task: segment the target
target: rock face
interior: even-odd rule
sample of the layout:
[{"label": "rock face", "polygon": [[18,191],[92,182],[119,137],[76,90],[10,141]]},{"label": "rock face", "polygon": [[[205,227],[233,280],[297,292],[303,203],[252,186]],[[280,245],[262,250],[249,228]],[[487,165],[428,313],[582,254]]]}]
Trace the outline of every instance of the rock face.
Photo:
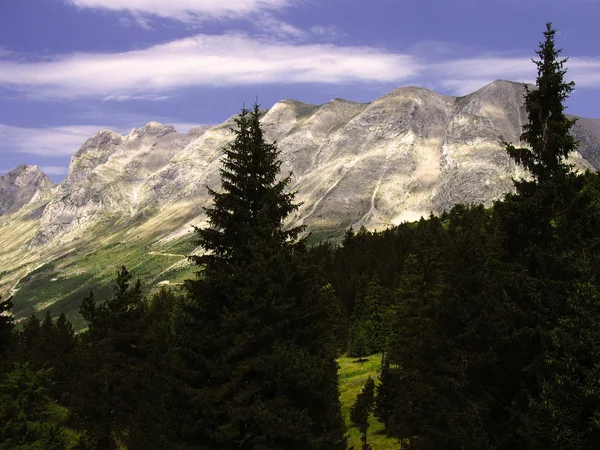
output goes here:
[{"label": "rock face", "polygon": [[[290,224],[301,224],[324,237],[338,235],[349,227],[381,228],[449,209],[456,203],[490,203],[512,190],[512,178],[526,175],[507,155],[500,143],[501,138],[517,144],[527,118],[523,103],[524,85],[507,81],[497,81],[467,96],[455,98],[417,87],[402,87],[370,103],[358,103],[335,98],[322,106],[283,99],[263,114],[262,123],[267,140],[277,140],[281,153],[283,175],[293,172],[291,186],[302,206],[289,220]],[[194,128],[187,134],[177,133],[174,128],[153,122],[124,136],[108,130],[101,131],[84,143],[73,157],[67,177],[54,191],[41,217],[39,231],[30,244],[30,249],[72,241],[94,226],[105,224],[108,231],[114,223],[123,223],[142,216],[147,220],[166,210],[186,209],[187,218],[202,223],[202,207],[210,202],[206,186],[218,189],[221,150],[232,138],[231,119],[219,126]],[[44,176],[17,178],[30,169],[19,168],[0,179],[0,215],[14,212],[50,183]],[[600,169],[600,120],[581,119],[573,131],[582,146],[571,159],[580,168]]]},{"label": "rock face", "polygon": [[28,166],[23,164],[0,177],[0,215],[7,215],[16,212],[29,203],[33,203],[44,199],[50,192],[54,185],[44,173],[36,166]]},{"label": "rock face", "polygon": [[192,140],[192,136],[177,133],[173,126],[164,126],[156,122],[152,122],[139,129],[134,129],[129,135],[124,136],[109,130],[103,130],[87,140],[72,158],[67,177],[59,186],[55,196],[48,204],[42,217],[40,231],[31,245],[37,246],[81,232],[88,227],[103,222],[114,220],[114,217],[127,217],[135,213],[143,199],[141,194],[143,185],[147,178],[167,163]]}]

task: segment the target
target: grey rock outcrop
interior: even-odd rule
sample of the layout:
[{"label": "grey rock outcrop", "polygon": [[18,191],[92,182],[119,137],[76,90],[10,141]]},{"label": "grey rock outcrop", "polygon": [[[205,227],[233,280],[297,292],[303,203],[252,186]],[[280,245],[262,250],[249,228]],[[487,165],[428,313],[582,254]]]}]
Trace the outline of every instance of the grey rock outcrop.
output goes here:
[{"label": "grey rock outcrop", "polygon": [[[358,103],[336,98],[323,105],[312,105],[293,100],[282,100],[265,112],[261,120],[267,140],[276,141],[281,151],[282,175],[292,174],[292,188],[302,206],[289,219],[289,224],[301,224],[324,237],[338,235],[351,226],[381,229],[394,224],[450,209],[456,203],[491,203],[513,189],[512,178],[528,175],[507,156],[500,139],[519,145],[519,137],[527,117],[523,102],[524,88],[522,84],[498,80],[469,95],[457,98],[416,87],[401,87],[370,103]],[[152,122],[126,136],[107,130],[101,131],[86,141],[73,157],[67,177],[55,190],[41,217],[39,232],[29,248],[72,241],[92,226],[105,224],[106,229],[141,215],[150,222],[162,212],[183,218],[176,223],[203,223],[202,207],[210,203],[207,186],[219,189],[219,172],[222,149],[232,138],[231,128],[234,124],[232,118],[220,125],[193,128],[186,134],[178,133],[174,127]],[[600,120],[580,119],[573,130],[581,146],[571,159],[579,169],[600,169]],[[5,211],[16,211],[30,193],[16,201],[0,195]],[[169,235],[175,235],[177,230],[167,230]]]},{"label": "grey rock outcrop", "polygon": [[0,177],[0,216],[10,214],[16,212],[26,205],[32,203],[44,200],[49,194],[54,185],[44,173],[36,166],[28,166],[23,164]]},{"label": "grey rock outcrop", "polygon": [[43,244],[55,239],[65,238],[69,240],[89,226],[113,220],[116,216],[121,219],[129,217],[135,213],[142,199],[140,194],[144,181],[152,174],[166,164],[192,140],[191,136],[178,133],[172,125],[164,126],[156,122],[152,122],[141,128],[135,129],[128,135],[124,136],[109,130],[102,130],[84,143],[72,158],[67,178],[60,185],[55,196],[47,206],[42,217],[40,231],[32,244],[34,246]]}]

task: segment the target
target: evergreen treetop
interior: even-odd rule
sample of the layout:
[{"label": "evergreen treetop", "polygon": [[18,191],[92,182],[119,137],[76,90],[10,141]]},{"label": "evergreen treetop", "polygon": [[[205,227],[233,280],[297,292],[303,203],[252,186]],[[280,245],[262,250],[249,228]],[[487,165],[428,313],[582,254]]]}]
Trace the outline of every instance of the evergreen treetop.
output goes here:
[{"label": "evergreen treetop", "polygon": [[567,71],[564,65],[569,58],[559,59],[562,49],[557,49],[554,42],[556,30],[552,28],[552,23],[548,22],[544,33],[545,39],[536,52],[541,60],[533,60],[537,67],[536,89],[532,90],[526,85],[525,105],[528,115],[528,123],[524,125],[521,140],[528,144],[531,148],[516,148],[510,144],[506,144],[509,155],[518,163],[530,171],[537,182],[544,182],[570,172],[572,166],[565,163],[564,159],[577,148],[577,140],[569,133],[576,120],[567,118],[564,113],[565,107],[563,103],[574,89],[575,82],[565,82],[564,77]]},{"label": "evergreen treetop", "polygon": [[339,398],[334,341],[320,282],[303,240],[295,241],[303,228],[283,229],[283,221],[299,206],[293,203],[294,193],[285,192],[291,177],[277,180],[281,164],[276,144],[265,142],[260,125],[260,107],[256,103],[251,110],[245,109],[235,118],[234,141],[224,149],[221,173],[221,191],[209,190],[214,205],[205,209],[210,227],[205,229],[195,228],[205,255],[190,258],[203,268],[197,279],[185,281],[192,303],[188,308],[193,326],[186,329],[185,360],[190,414],[189,422],[182,427],[186,444],[203,448],[268,450],[281,448],[323,450],[346,448]]},{"label": "evergreen treetop", "polygon": [[235,259],[244,260],[253,256],[248,253],[251,239],[261,238],[282,247],[298,236],[304,227],[297,227],[286,230],[282,229],[284,219],[300,205],[293,203],[294,192],[288,193],[284,192],[290,181],[290,176],[277,180],[282,162],[278,159],[280,152],[275,143],[266,143],[259,121],[261,114],[258,104],[254,104],[252,109],[242,108],[241,113],[233,119],[237,127],[230,130],[235,133],[235,140],[224,149],[224,156],[221,170],[221,192],[209,188],[209,192],[213,199],[213,206],[204,209],[211,227],[202,229],[196,228],[200,244],[208,254],[191,258],[199,265],[206,265],[205,270],[209,271],[224,263],[228,263]]}]

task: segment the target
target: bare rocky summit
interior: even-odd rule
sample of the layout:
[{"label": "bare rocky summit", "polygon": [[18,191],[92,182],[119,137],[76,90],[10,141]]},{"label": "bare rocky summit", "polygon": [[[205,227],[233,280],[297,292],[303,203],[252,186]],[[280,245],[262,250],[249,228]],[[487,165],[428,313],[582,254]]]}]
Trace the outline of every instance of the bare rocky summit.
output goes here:
[{"label": "bare rocky summit", "polygon": [[[527,176],[507,155],[500,143],[502,139],[518,144],[522,127],[527,119],[523,103],[524,88],[522,84],[498,80],[465,97],[450,97],[417,87],[401,87],[370,103],[357,103],[336,98],[323,105],[313,105],[291,100],[281,100],[263,114],[262,123],[267,139],[277,141],[281,152],[283,175],[292,172],[292,187],[303,206],[289,219],[290,224],[303,224],[323,238],[337,236],[350,227],[382,228],[449,209],[456,203],[491,203],[512,190],[512,177]],[[189,230],[190,223],[201,224],[204,218],[202,208],[210,202],[206,186],[218,188],[221,150],[232,138],[230,120],[218,126],[194,128],[186,134],[178,133],[173,126],[152,122],[124,136],[109,130],[102,130],[86,141],[74,155],[66,179],[53,190],[39,221],[39,228],[28,249],[62,245],[80,238],[90,229],[109,231],[116,224],[136,226],[157,220],[156,233],[172,237]],[[41,192],[47,192],[52,183],[37,169],[21,167],[0,178],[0,215],[12,215]],[[581,144],[579,152],[571,158],[579,169],[600,169],[600,120],[581,119],[573,130]],[[169,229],[164,220],[177,217]]]},{"label": "bare rocky summit", "polygon": [[7,215],[18,211],[26,205],[44,200],[49,194],[54,185],[44,173],[36,166],[28,166],[23,164],[0,177],[0,215]]}]

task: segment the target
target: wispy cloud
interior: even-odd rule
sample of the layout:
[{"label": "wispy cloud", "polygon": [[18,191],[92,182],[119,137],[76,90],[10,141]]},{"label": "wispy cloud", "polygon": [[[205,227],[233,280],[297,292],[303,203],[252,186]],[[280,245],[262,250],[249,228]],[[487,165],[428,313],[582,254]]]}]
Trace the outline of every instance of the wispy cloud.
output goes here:
[{"label": "wispy cloud", "polygon": [[66,175],[68,172],[68,167],[64,166],[40,166],[40,168],[45,174],[53,176]]},{"label": "wispy cloud", "polygon": [[157,0],[66,0],[67,2],[80,8],[87,8],[120,12],[124,11],[139,15],[148,15],[188,22],[206,20],[235,19],[251,15],[255,13],[278,10],[291,5],[295,1],[289,0]]},{"label": "wispy cloud", "polygon": [[[17,127],[0,124],[0,156],[4,153],[22,153],[59,158],[73,155],[81,146],[84,142],[102,129],[111,129],[125,135],[131,132],[134,128],[142,126],[150,120],[142,121],[137,118],[126,125],[111,126],[93,125],[70,125],[41,128]],[[204,125],[199,123],[183,122],[172,123],[178,132],[187,133],[190,129]],[[65,175],[68,168],[60,166],[43,166],[42,170],[49,175]],[[165,124],[172,122],[165,120]]]},{"label": "wispy cloud", "polygon": [[343,37],[347,36],[347,33],[343,32],[340,28],[332,25],[327,26],[321,25],[315,25],[310,28],[310,32],[314,35],[319,37],[330,38],[334,38]]},{"label": "wispy cloud", "polygon": [[[434,58],[418,46],[405,53],[396,53],[372,47],[309,43],[302,39],[302,31],[271,19],[266,19],[272,35],[263,37],[244,34],[211,35],[201,34],[147,48],[118,53],[77,53],[55,56],[41,61],[30,61],[0,56],[0,85],[37,99],[69,99],[92,98],[108,101],[165,100],[176,90],[189,87],[240,86],[245,85],[311,83],[339,84],[356,83],[362,84],[383,83],[398,85],[410,83],[444,89],[448,93],[463,95],[499,78],[527,82],[534,81],[536,72],[530,56],[498,55],[469,57],[447,54]],[[568,60],[568,78],[576,81],[578,88],[600,88],[600,58],[579,57]]]},{"label": "wispy cloud", "polygon": [[110,127],[95,125],[79,125],[43,128],[32,128],[16,127],[0,124],[0,154],[8,152],[16,152],[34,154],[49,157],[59,157],[70,156],[75,153],[80,146],[91,136],[100,130],[105,129]]},{"label": "wispy cloud", "polygon": [[28,62],[0,61],[0,85],[20,90],[39,98],[61,98],[96,97],[112,99],[144,95],[163,96],[173,89],[192,86],[224,86],[275,83],[300,83],[401,82],[415,76],[420,68],[418,62],[409,55],[391,53],[368,47],[303,44],[252,37],[244,34],[210,35],[200,34],[193,37],[134,51],[106,54],[79,53],[55,57],[52,61]]},{"label": "wispy cloud", "polygon": [[[428,65],[427,72],[438,77],[434,83],[449,90],[456,95],[462,95],[467,94],[497,79],[503,79],[527,83],[534,83],[537,73],[534,65],[529,57],[507,57],[496,56],[492,57],[479,57],[459,59]],[[566,79],[575,81],[578,88],[600,89],[600,59],[575,57],[569,59],[566,65],[568,69]]]}]

